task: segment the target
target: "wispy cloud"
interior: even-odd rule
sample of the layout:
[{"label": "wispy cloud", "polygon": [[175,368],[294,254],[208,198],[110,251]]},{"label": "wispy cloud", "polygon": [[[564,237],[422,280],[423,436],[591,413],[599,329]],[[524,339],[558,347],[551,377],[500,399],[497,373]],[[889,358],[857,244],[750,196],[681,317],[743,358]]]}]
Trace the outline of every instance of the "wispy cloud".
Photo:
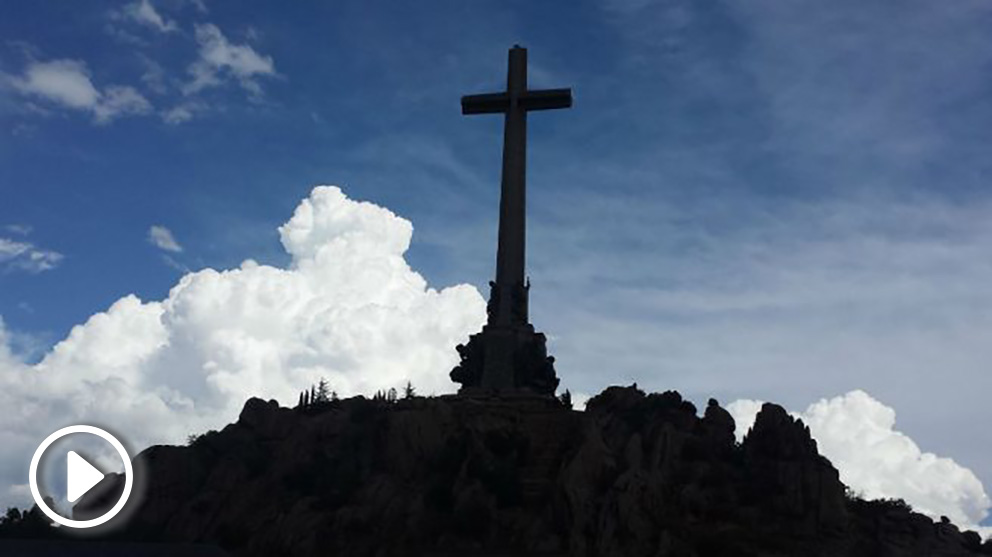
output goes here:
[{"label": "wispy cloud", "polygon": [[168,124],[180,124],[191,120],[199,112],[207,111],[207,107],[204,103],[193,100],[187,100],[171,108],[161,112],[161,116],[163,121]]},{"label": "wispy cloud", "polygon": [[144,96],[131,86],[112,86],[105,89],[98,104],[92,108],[97,123],[106,123],[122,115],[132,115],[145,114],[151,111],[151,105]]},{"label": "wispy cloud", "polygon": [[192,78],[183,88],[184,93],[188,95],[194,94],[204,89],[222,85],[229,79],[234,79],[255,98],[263,93],[256,78],[277,75],[272,57],[258,53],[248,44],[237,45],[230,42],[215,24],[199,24],[194,27],[196,39],[200,46],[199,58],[187,69]]},{"label": "wispy cloud", "polygon": [[158,248],[168,252],[181,253],[183,250],[182,246],[177,242],[172,232],[164,226],[158,225],[154,225],[149,228],[148,237],[149,242]]},{"label": "wispy cloud", "polygon": [[186,265],[178,261],[174,258],[167,254],[164,254],[162,257],[163,262],[168,266],[182,273],[189,273],[193,271]]},{"label": "wispy cloud", "polygon": [[75,60],[62,59],[43,62],[32,61],[21,75],[9,79],[15,90],[25,96],[44,100],[58,107],[87,112],[92,115],[96,123],[105,124],[121,116],[146,114],[151,111],[151,104],[134,87],[114,85],[108,86],[101,91],[95,86],[85,63]]},{"label": "wispy cloud", "polygon": [[209,11],[206,4],[205,0],[189,0],[189,3],[195,7],[199,13],[204,14],[208,13]]},{"label": "wispy cloud", "polygon": [[175,21],[165,19],[154,7],[149,0],[142,0],[126,5],[123,9],[123,14],[130,19],[140,24],[147,26],[164,33],[173,32],[178,30],[178,26]]},{"label": "wispy cloud", "polygon": [[162,95],[168,92],[168,81],[166,71],[162,65],[149,57],[144,55],[138,55],[145,67],[145,70],[140,79],[146,88],[154,93]]},{"label": "wispy cloud", "polygon": [[[0,73],[0,85],[25,97],[24,110],[48,116],[57,108],[91,113],[94,123],[106,124],[122,117],[155,113],[167,124],[182,124],[211,109],[212,103],[205,99],[205,91],[234,83],[247,92],[250,100],[259,102],[263,97],[262,79],[279,77],[272,56],[261,53],[248,43],[238,44],[229,40],[217,25],[210,23],[195,24],[193,39],[198,46],[195,59],[186,66],[186,76],[177,75],[160,60],[147,55],[148,39],[132,32],[133,27],[121,23],[138,23],[164,33],[179,31],[178,23],[163,16],[149,0],[139,0],[108,12],[105,30],[117,39],[140,48],[136,55],[143,66],[138,86],[96,83],[87,62],[75,59],[41,60],[39,50],[26,42],[14,44],[23,51],[28,64],[20,74]],[[201,2],[191,3],[204,14],[207,7]],[[250,26],[246,36],[257,38],[258,32]],[[189,35],[177,33],[177,40],[189,41]],[[21,133],[23,129],[16,126],[12,133]],[[156,97],[154,105],[145,94]]]},{"label": "wispy cloud", "polygon": [[0,237],[0,269],[11,271],[21,270],[31,273],[37,273],[54,269],[63,260],[63,255],[57,252],[40,248],[29,242],[23,241],[17,241],[7,238]]},{"label": "wispy cloud", "polygon": [[21,224],[10,224],[3,226],[4,230],[17,235],[24,236],[29,235],[33,231],[33,227],[29,225]]}]

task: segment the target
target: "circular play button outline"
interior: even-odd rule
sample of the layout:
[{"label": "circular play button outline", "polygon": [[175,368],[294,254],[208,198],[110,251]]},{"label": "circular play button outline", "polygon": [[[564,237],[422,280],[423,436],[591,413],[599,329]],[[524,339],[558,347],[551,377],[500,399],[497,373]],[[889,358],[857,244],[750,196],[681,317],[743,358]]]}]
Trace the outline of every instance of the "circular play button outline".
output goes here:
[{"label": "circular play button outline", "polygon": [[[31,493],[38,507],[51,519],[61,525],[72,528],[91,528],[102,524],[110,520],[121,511],[131,493],[133,485],[133,471],[130,459],[124,447],[119,440],[105,430],[90,425],[74,425],[62,428],[49,435],[37,448],[31,460],[29,471],[29,484]],[[85,433],[98,436],[113,446],[124,462],[125,474],[125,484],[124,489],[117,503],[106,513],[99,517],[87,520],[75,520],[66,518],[60,515],[48,506],[41,496],[37,481],[37,469],[43,454],[54,442],[63,437],[77,433]]]}]

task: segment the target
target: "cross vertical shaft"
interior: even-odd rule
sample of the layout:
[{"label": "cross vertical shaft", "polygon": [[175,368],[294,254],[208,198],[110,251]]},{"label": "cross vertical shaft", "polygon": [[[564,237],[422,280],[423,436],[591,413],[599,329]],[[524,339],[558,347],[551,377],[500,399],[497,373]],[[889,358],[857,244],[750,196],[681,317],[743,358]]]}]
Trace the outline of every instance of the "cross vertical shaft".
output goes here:
[{"label": "cross vertical shaft", "polygon": [[508,103],[504,124],[504,136],[496,274],[496,284],[498,300],[494,313],[490,315],[490,324],[508,325],[515,321],[526,323],[528,319],[526,306],[514,317],[512,305],[515,290],[525,284],[526,206],[526,111],[520,102],[527,90],[527,50],[515,47],[509,51],[507,86]]}]

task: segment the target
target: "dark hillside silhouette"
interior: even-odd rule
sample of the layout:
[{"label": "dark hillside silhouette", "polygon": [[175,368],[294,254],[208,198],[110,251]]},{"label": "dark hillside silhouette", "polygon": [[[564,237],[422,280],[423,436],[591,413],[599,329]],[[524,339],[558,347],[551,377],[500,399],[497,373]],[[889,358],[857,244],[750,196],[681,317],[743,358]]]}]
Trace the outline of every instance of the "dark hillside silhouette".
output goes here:
[{"label": "dark hillside silhouette", "polygon": [[[744,443],[736,444],[732,417],[712,399],[700,419],[694,405],[673,392],[647,395],[634,387],[611,387],[590,401],[585,412],[572,411],[555,399],[481,399],[457,397],[340,400],[317,411],[279,407],[274,401],[248,400],[238,421],[188,447],[154,446],[136,457],[148,480],[147,491],[123,535],[133,539],[216,543],[236,555],[351,555],[567,555],[572,557],[650,555],[959,556],[992,555],[992,544],[949,523],[935,523],[899,501],[866,502],[849,497],[832,464],[819,454],[806,426],[775,404],[765,404]],[[85,497],[75,508],[79,519],[116,498]]]}]

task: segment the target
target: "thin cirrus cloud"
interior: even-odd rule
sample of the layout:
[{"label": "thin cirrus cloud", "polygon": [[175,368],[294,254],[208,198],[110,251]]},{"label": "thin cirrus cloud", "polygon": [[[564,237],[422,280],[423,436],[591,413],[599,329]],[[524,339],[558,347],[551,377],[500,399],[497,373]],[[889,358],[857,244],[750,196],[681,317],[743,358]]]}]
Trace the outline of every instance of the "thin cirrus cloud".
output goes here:
[{"label": "thin cirrus cloud", "polygon": [[163,17],[154,7],[149,0],[139,0],[141,1],[129,4],[123,8],[123,13],[128,19],[156,30],[163,33],[173,32],[178,30],[178,26],[175,21],[169,20]]},{"label": "thin cirrus cloud", "polygon": [[78,111],[89,112],[97,124],[105,124],[123,116],[147,114],[152,108],[148,100],[131,86],[111,85],[100,90],[92,81],[89,70],[85,63],[77,60],[62,59],[42,62],[32,61],[21,75],[9,79],[13,88],[24,96],[45,101],[54,106]]},{"label": "thin cirrus cloud", "polygon": [[262,90],[256,78],[263,77],[272,77],[277,75],[272,57],[258,53],[250,45],[244,44],[238,45],[230,42],[216,25],[207,23],[195,25],[195,36],[199,46],[199,58],[187,68],[192,79],[183,88],[184,94],[191,95],[208,88],[222,86],[228,79],[234,79],[254,97],[261,96]]},{"label": "thin cirrus cloud", "polygon": [[209,110],[209,105],[202,101],[195,99],[190,99],[161,112],[161,117],[164,122],[168,124],[179,124],[187,122],[193,119],[198,114],[203,113]]},{"label": "thin cirrus cloud", "polygon": [[174,236],[171,230],[164,226],[158,225],[154,225],[149,228],[148,236],[149,242],[161,250],[174,253],[181,253],[183,249]]},{"label": "thin cirrus cloud", "polygon": [[24,236],[28,235],[33,231],[33,227],[29,225],[21,224],[12,224],[4,226],[4,230],[17,235]]},{"label": "thin cirrus cloud", "polygon": [[[40,248],[29,242],[0,237],[0,269],[7,271],[25,271],[31,273],[37,273],[54,269],[63,260],[63,255],[54,251]],[[13,227],[7,227],[8,231]]]}]

